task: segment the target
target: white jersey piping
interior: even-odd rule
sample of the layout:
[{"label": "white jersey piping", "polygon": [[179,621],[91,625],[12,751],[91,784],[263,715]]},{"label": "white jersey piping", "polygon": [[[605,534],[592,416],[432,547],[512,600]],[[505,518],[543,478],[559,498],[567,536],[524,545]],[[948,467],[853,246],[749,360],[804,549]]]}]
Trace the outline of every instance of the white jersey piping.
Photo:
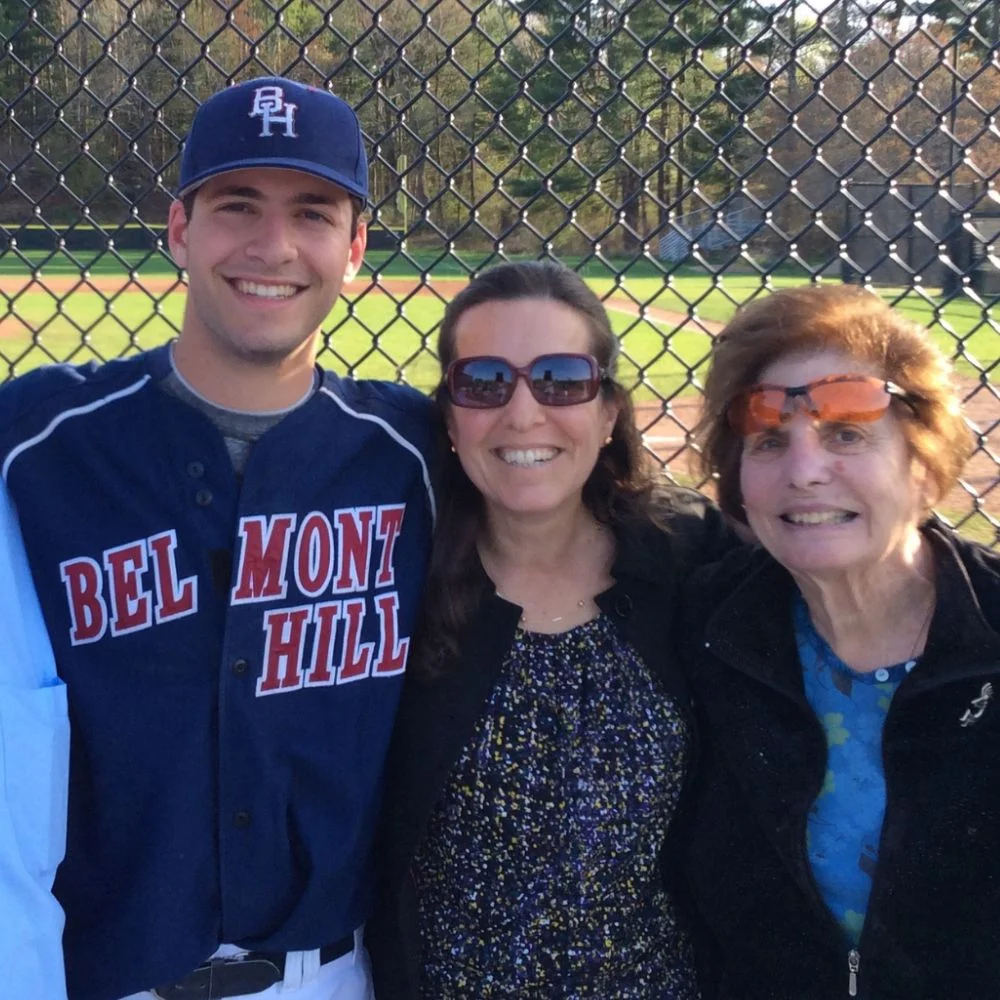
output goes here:
[{"label": "white jersey piping", "polygon": [[374,423],[382,428],[390,437],[416,457],[420,465],[424,483],[429,499],[432,521],[436,521],[436,504],[429,473],[424,457],[416,446],[404,437],[386,421],[381,418],[371,414],[359,413],[350,407],[326,386],[322,386],[320,391],[328,396],[346,413],[358,419]]},{"label": "white jersey piping", "polygon": [[151,376],[147,374],[135,383],[83,406],[73,408],[63,411],[53,418],[45,428],[33,437],[26,440],[12,450],[7,457],[2,468],[2,478],[6,482],[10,467],[14,460],[27,450],[43,441],[52,434],[61,423],[70,418],[96,411],[105,405],[131,395],[140,390],[150,380]]}]

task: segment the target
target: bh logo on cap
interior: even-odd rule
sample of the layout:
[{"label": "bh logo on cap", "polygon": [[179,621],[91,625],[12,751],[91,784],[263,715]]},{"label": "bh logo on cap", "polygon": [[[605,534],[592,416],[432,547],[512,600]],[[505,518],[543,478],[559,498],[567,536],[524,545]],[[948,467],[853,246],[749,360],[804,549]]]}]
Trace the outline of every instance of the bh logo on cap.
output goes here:
[{"label": "bh logo on cap", "polygon": [[284,136],[290,138],[298,138],[295,128],[295,116],[299,106],[285,102],[283,87],[271,85],[257,88],[254,93],[253,105],[248,117],[262,119],[260,138],[273,136],[271,125],[284,126]]}]

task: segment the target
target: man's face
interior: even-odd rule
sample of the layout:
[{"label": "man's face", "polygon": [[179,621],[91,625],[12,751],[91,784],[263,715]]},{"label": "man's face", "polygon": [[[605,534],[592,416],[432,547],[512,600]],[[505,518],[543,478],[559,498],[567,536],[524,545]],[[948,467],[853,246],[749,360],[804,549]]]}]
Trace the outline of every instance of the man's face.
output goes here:
[{"label": "man's face", "polygon": [[351,237],[352,210],[349,196],[334,184],[298,171],[273,168],[254,168],[230,172],[208,180],[198,190],[190,220],[179,201],[171,206],[168,227],[169,248],[177,264],[188,272],[188,294],[181,340],[218,358],[273,365],[298,355],[311,365],[315,350],[314,335],[333,307],[344,280],[354,276],[362,263],[366,234],[363,222]]}]

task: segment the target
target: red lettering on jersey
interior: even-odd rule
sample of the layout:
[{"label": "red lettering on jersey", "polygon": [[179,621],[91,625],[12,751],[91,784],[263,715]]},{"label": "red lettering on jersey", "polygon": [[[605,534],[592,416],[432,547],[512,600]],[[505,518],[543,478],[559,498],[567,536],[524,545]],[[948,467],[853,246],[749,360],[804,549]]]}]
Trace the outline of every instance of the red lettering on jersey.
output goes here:
[{"label": "red lettering on jersey", "polygon": [[301,524],[296,544],[295,559],[295,570],[296,582],[300,592],[309,597],[316,597],[328,587],[333,571],[333,529],[328,519],[320,512],[315,511],[308,514]]},{"label": "red lettering on jersey", "polygon": [[175,555],[177,544],[177,537],[174,529],[150,537],[147,543],[153,566],[157,599],[154,611],[155,620],[157,624],[197,612],[197,576],[191,576],[178,581]]},{"label": "red lettering on jersey", "polygon": [[296,523],[296,514],[280,514],[269,518],[254,516],[241,518],[238,529],[238,534],[242,540],[239,564],[231,600],[232,605],[285,598],[287,591],[286,566],[292,531]]},{"label": "red lettering on jersey", "polygon": [[266,634],[263,669],[255,687],[258,696],[302,688],[303,680],[301,669],[304,651],[306,628],[311,618],[312,606],[303,606],[267,612],[264,616],[263,627]]},{"label": "red lettering on jersey", "polygon": [[405,504],[380,506],[378,510],[378,517],[377,536],[383,543],[382,555],[379,569],[375,583],[376,588],[394,585],[394,573],[393,558],[395,542],[400,532],[405,511]]},{"label": "red lettering on jersey", "polygon": [[374,643],[359,643],[365,612],[365,601],[361,598],[343,600],[342,609],[345,624],[343,646],[343,653],[340,667],[337,673],[337,683],[345,683],[369,677],[374,647]]},{"label": "red lettering on jersey", "polygon": [[59,566],[61,578],[66,588],[71,620],[70,640],[72,645],[80,645],[97,641],[103,636],[107,627],[107,609],[101,593],[103,585],[102,567],[95,560],[85,557],[81,557],[63,562]]},{"label": "red lettering on jersey", "polygon": [[409,637],[398,638],[399,627],[398,622],[399,600],[397,592],[393,591],[379,595],[374,600],[380,623],[381,641],[378,659],[373,669],[373,674],[378,674],[383,676],[397,674],[405,670],[409,644]]},{"label": "red lettering on jersey", "polygon": [[342,509],[335,511],[338,540],[338,573],[333,589],[334,593],[357,592],[366,590],[368,586],[369,566],[372,548],[372,525],[376,509],[372,507]]},{"label": "red lettering on jersey", "polygon": [[308,687],[327,686],[335,683],[335,669],[332,661],[334,640],[341,611],[341,601],[334,601],[315,605],[313,611],[313,619],[316,623],[311,663],[305,677],[304,685]]},{"label": "red lettering on jersey", "polygon": [[150,627],[152,623],[151,610],[152,604],[149,591],[141,589],[140,576],[147,569],[147,557],[144,541],[140,540],[104,551],[104,562],[108,575],[110,605],[112,610],[110,627],[111,635],[116,636]]}]

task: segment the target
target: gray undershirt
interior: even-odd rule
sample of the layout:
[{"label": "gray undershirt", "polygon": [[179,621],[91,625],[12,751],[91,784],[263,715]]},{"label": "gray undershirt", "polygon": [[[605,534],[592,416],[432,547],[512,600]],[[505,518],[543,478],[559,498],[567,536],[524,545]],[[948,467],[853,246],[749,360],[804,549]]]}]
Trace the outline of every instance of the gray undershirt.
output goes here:
[{"label": "gray undershirt", "polygon": [[161,384],[167,392],[206,415],[219,430],[224,439],[227,450],[237,475],[242,478],[252,447],[262,435],[277,424],[286,416],[306,403],[318,388],[319,374],[315,372],[312,386],[300,400],[288,408],[274,411],[258,412],[247,412],[220,406],[200,394],[178,371],[174,363],[171,350],[171,371]]}]

